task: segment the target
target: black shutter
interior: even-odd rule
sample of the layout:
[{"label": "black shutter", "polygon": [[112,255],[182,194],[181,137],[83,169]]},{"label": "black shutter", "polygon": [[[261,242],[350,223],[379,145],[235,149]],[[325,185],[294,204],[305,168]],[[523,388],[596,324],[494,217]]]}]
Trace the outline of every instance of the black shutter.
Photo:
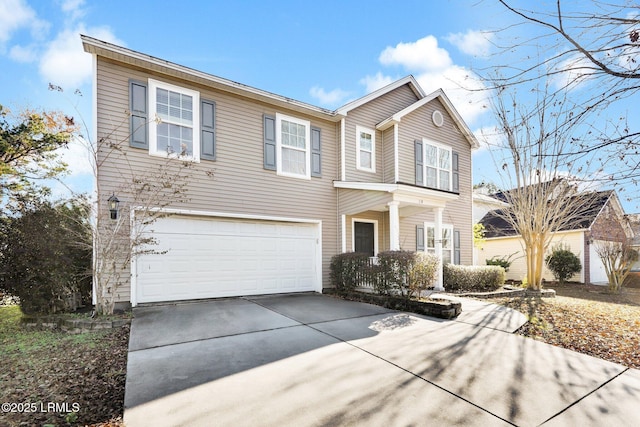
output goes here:
[{"label": "black shutter", "polygon": [[424,251],[425,249],[425,239],[424,226],[422,225],[417,225],[416,228],[416,250],[419,251]]},{"label": "black shutter", "polygon": [[415,140],[415,175],[416,185],[424,186],[424,178],[423,173],[424,175],[423,162],[423,144],[421,140]]},{"label": "black shutter", "polygon": [[264,168],[270,170],[276,170],[276,140],[275,117],[268,115],[264,115]]},{"label": "black shutter", "polygon": [[148,117],[147,84],[139,81],[130,80],[129,84],[130,100],[130,112],[131,116],[130,123],[130,146],[136,148],[149,149],[148,134]]},{"label": "black shutter", "polygon": [[311,127],[311,176],[316,177],[321,177],[321,131],[319,128]]},{"label": "black shutter", "polygon": [[453,264],[459,265],[460,263],[461,256],[460,245],[460,231],[456,229],[454,229],[453,234],[453,239],[454,255]]},{"label": "black shutter", "polygon": [[453,152],[452,155],[452,191],[458,193],[459,193],[459,156],[457,152]]},{"label": "black shutter", "polygon": [[215,110],[215,102],[211,101],[201,100],[201,139],[200,144],[201,148],[200,153],[200,158],[207,160],[216,160]]}]

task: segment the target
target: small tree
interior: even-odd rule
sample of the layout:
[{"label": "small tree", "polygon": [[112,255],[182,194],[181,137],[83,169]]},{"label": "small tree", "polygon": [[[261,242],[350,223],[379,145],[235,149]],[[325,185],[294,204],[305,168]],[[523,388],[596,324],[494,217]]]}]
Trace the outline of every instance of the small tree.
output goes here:
[{"label": "small tree", "polygon": [[608,241],[598,240],[593,243],[596,252],[603,263],[607,275],[609,291],[618,292],[622,289],[623,284],[633,265],[638,259],[639,255],[637,251],[632,248],[627,240],[621,242],[615,241]]},{"label": "small tree", "polygon": [[474,246],[478,249],[482,249],[486,241],[485,236],[485,230],[486,232],[484,225],[480,223],[475,223],[473,226],[473,242]]},{"label": "small tree", "polygon": [[[66,171],[66,165],[60,161],[57,149],[67,145],[77,130],[74,119],[59,112],[51,111],[24,110],[16,114],[5,108],[0,103],[0,198],[3,204],[14,202],[23,203],[28,200],[37,201],[44,195],[48,194],[48,189],[35,184],[40,181],[57,177]],[[13,209],[20,209],[18,205]]]},{"label": "small tree", "polygon": [[595,191],[580,191],[581,176],[590,176],[589,159],[583,158],[579,161],[564,154],[571,151],[579,137],[576,133],[580,120],[568,120],[573,114],[572,107],[564,101],[547,97],[547,89],[538,92],[538,99],[533,107],[519,105],[515,93],[509,93],[502,87],[494,101],[494,111],[499,122],[499,128],[504,137],[492,153],[497,164],[499,173],[505,182],[504,188],[512,188],[499,194],[508,207],[494,212],[503,220],[521,237],[527,269],[527,287],[536,290],[541,289],[544,258],[554,234],[584,220],[596,204],[599,196]]},{"label": "small tree", "polygon": [[[165,208],[187,202],[187,186],[194,178],[193,163],[185,160],[179,152],[149,165],[142,167],[133,160],[128,146],[131,136],[142,128],[160,123],[162,119],[155,117],[144,123],[138,123],[139,128],[130,129],[131,111],[124,111],[121,117],[114,116],[107,128],[98,123],[97,141],[79,137],[87,150],[97,185],[93,204],[87,208],[90,212],[94,254],[92,267],[94,296],[96,301],[96,311],[101,314],[112,314],[123,284],[131,275],[130,267],[132,259],[143,254],[165,253],[157,249],[155,239],[148,234],[149,227],[159,219],[167,216]],[[110,218],[108,199],[112,195],[116,195],[120,201],[119,211],[115,219]],[[119,185],[112,185],[110,179],[100,179],[105,170],[119,177]],[[62,87],[49,83],[49,90],[64,93]],[[214,177],[213,171],[207,170],[202,174],[209,179]],[[82,119],[86,134],[90,133]],[[75,95],[82,94],[76,89]]]},{"label": "small tree", "polygon": [[559,244],[554,247],[551,254],[550,254],[544,259],[547,266],[551,271],[558,282],[562,285],[575,274],[580,272],[582,268],[579,258],[571,251],[569,247]]}]

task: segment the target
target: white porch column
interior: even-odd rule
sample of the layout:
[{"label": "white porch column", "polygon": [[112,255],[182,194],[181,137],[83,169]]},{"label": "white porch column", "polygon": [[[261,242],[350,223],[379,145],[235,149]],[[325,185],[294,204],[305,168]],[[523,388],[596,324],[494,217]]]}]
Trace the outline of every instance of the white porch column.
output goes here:
[{"label": "white porch column", "polygon": [[399,232],[400,234],[399,215],[399,201],[392,201],[387,204],[389,209],[390,237],[390,250],[395,251],[400,250],[400,239]]},{"label": "white porch column", "polygon": [[434,288],[435,291],[444,291],[443,282],[443,271],[442,238],[442,220],[443,208],[436,208],[434,214],[435,219],[434,224],[435,253],[439,260],[440,266],[438,272],[437,281]]}]

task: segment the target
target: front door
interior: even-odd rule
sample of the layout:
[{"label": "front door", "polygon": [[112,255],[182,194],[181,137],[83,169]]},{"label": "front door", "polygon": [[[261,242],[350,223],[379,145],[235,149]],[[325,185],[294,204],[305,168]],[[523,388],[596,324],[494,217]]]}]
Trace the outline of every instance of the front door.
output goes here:
[{"label": "front door", "polygon": [[358,253],[366,253],[371,257],[375,256],[375,238],[374,223],[364,222],[354,222],[354,251]]}]

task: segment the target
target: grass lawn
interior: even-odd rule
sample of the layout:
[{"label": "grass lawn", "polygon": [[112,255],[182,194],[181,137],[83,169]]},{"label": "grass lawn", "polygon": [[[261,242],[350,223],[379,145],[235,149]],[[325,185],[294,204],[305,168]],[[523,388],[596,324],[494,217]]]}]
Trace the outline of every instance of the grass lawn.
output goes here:
[{"label": "grass lawn", "polygon": [[116,424],[123,411],[124,390],[129,329],[127,325],[118,329],[93,331],[80,334],[71,334],[59,331],[25,328],[21,323],[22,315],[18,306],[0,306],[0,403],[11,403],[12,407],[4,407],[0,417],[0,425],[39,425],[71,426],[80,425],[103,425]]},{"label": "grass lawn", "polygon": [[539,340],[633,368],[640,369],[640,289],[626,288],[619,294],[607,293],[607,287],[576,284],[568,284],[563,286],[551,285],[546,287],[555,289],[557,294],[556,298],[542,298],[526,297],[493,299],[489,301],[516,309],[525,314],[529,320],[517,333]]}]

